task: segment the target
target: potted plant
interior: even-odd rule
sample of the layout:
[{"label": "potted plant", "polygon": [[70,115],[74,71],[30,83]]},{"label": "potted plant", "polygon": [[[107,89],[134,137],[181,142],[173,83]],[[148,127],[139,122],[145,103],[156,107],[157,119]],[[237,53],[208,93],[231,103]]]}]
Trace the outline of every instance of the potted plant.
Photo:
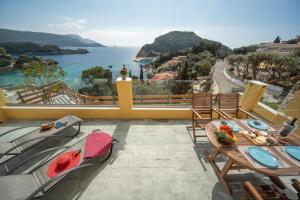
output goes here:
[{"label": "potted plant", "polygon": [[127,69],[124,64],[121,70],[120,69],[120,74],[122,78],[122,80],[126,80],[127,73]]}]

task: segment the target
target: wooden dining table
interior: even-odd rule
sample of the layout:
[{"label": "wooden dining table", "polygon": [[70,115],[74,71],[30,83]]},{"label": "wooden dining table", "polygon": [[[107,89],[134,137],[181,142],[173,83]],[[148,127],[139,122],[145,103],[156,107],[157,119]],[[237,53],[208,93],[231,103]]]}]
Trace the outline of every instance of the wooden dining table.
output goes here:
[{"label": "wooden dining table", "polygon": [[[269,151],[273,153],[274,156],[286,162],[290,166],[287,168],[278,168],[274,169],[268,168],[258,168],[253,166],[238,149],[238,146],[257,146],[253,142],[241,133],[234,133],[239,141],[235,144],[229,145],[220,143],[216,138],[214,132],[220,127],[217,127],[215,121],[212,121],[206,125],[205,130],[207,137],[212,144],[213,148],[209,155],[208,154],[208,158],[217,174],[220,181],[224,187],[226,192],[231,193],[230,189],[226,180],[227,175],[230,170],[247,169],[255,171],[265,175],[269,177],[274,182],[280,184],[279,176],[300,176],[300,169],[297,165],[286,158],[279,152],[275,149],[275,145],[259,145],[268,148]],[[283,146],[287,145],[296,146],[300,146],[300,137],[292,132],[287,138],[286,136],[287,142],[283,145],[278,143],[278,146]],[[218,154],[223,154],[227,159],[225,165],[221,169],[217,166],[216,162],[216,158]],[[239,119],[230,119],[233,121],[242,129],[248,131],[253,130]],[[273,134],[274,138],[279,138],[278,131],[278,127],[275,127],[270,124],[267,124],[273,129],[272,133],[268,132],[268,133]]]}]

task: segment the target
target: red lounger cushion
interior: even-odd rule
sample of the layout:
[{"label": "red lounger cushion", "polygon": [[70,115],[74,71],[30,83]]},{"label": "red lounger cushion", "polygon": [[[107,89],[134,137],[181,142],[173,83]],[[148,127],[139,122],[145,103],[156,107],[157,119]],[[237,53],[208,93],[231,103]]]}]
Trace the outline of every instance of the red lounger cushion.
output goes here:
[{"label": "red lounger cushion", "polygon": [[88,135],[85,146],[84,157],[85,158],[91,158],[106,155],[110,150],[112,143],[112,137],[108,134],[102,131],[96,131]]}]

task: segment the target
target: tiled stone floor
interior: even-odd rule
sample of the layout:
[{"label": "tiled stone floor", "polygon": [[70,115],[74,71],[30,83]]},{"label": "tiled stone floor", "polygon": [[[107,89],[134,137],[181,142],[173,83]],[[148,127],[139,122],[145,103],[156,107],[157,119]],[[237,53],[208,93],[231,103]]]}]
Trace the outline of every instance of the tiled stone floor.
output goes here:
[{"label": "tiled stone floor", "polygon": [[[229,195],[225,193],[204,153],[204,148],[209,150],[210,144],[206,139],[194,145],[188,132],[185,126],[190,125],[190,121],[162,120],[132,120],[128,121],[112,120],[102,120],[85,120],[82,129],[82,134],[76,140],[86,136],[90,132],[95,129],[100,129],[110,134],[120,142],[115,147],[112,156],[107,162],[101,165],[97,164],[88,168],[83,169],[78,173],[74,173],[65,179],[46,195],[45,199],[50,200],[67,200],[71,199],[90,200],[174,200],[187,199],[191,200],[222,199],[240,199],[242,194],[241,189],[241,181],[260,178],[265,181],[269,181],[260,175],[251,173],[248,171],[237,172],[229,176],[231,186],[234,191],[233,198]],[[12,127],[25,126],[38,127],[41,121],[11,121],[10,123],[0,124],[0,133]],[[13,134],[0,137],[0,141],[8,141],[12,138],[21,134],[24,131],[17,131]],[[289,183],[290,177],[283,180]]]}]

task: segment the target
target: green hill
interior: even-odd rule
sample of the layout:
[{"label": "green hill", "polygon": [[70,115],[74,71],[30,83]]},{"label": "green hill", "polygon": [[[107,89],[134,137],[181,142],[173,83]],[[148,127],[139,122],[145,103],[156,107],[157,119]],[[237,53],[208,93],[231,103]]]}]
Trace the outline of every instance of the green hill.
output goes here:
[{"label": "green hill", "polygon": [[144,45],[139,52],[138,51],[137,57],[156,57],[162,55],[160,54],[168,53],[173,51],[177,51],[188,50],[193,48],[201,50],[211,50],[215,51],[222,52],[222,54],[227,54],[231,52],[231,49],[219,42],[214,41],[210,40],[204,39],[198,36],[193,32],[179,31],[173,31],[166,34],[160,36],[155,39],[154,43]]},{"label": "green hill", "polygon": [[12,30],[4,29],[0,29],[0,43],[6,43],[11,42],[15,43],[20,42],[29,42],[41,45],[54,45],[62,47],[103,47],[105,46],[101,44],[91,40],[82,38],[80,36],[76,35],[63,35],[48,33],[37,32],[23,31]]},{"label": "green hill", "polygon": [[0,48],[4,48],[8,54],[20,54],[39,55],[53,55],[72,54],[81,54],[90,53],[85,49],[81,48],[75,49],[63,49],[55,45],[41,45],[29,42],[20,42],[14,43],[11,42],[7,43],[0,43]]}]

